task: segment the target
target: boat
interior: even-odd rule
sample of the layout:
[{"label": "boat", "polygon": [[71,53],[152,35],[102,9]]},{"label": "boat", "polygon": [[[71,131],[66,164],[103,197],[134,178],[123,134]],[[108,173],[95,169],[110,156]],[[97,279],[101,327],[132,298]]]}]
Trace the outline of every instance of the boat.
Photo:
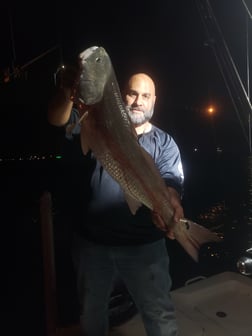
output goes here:
[{"label": "boat", "polygon": [[[251,319],[252,307],[252,279],[237,272],[223,272],[206,278],[204,277],[198,277],[190,280],[182,287],[171,292],[171,296],[175,306],[180,334],[180,336],[248,336],[252,335],[252,323]],[[147,336],[139,314],[137,314],[129,321],[111,330],[109,336],[128,336],[132,335],[143,336]]]}]

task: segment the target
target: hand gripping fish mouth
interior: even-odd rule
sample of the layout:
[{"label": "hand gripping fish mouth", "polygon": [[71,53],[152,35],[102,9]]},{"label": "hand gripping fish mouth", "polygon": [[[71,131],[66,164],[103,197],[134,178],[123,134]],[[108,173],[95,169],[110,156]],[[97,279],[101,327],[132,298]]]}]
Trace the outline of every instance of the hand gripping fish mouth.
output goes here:
[{"label": "hand gripping fish mouth", "polygon": [[201,245],[207,242],[216,242],[221,240],[217,233],[211,231],[204,227],[186,219],[182,219],[175,225],[173,218],[173,208],[169,202],[170,196],[169,192],[152,157],[139,145],[136,132],[130,120],[122,98],[110,58],[104,48],[95,46],[85,50],[79,55],[80,75],[77,93],[80,102],[85,104],[89,110],[83,116],[81,124],[81,144],[84,155],[90,150],[108,173],[117,181],[124,192],[130,210],[134,215],[141,204],[160,215],[168,228],[173,230],[175,238],[195,261],[198,261],[198,252]]}]

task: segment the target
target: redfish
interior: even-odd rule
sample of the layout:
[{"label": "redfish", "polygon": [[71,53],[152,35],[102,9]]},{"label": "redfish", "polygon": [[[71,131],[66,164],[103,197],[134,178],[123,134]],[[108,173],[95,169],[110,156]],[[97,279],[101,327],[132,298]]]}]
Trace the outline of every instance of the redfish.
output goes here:
[{"label": "redfish", "polygon": [[130,120],[121,95],[119,87],[110,58],[104,48],[93,46],[79,54],[80,74],[77,90],[77,96],[79,100],[87,109],[81,119],[81,142],[82,150],[85,156],[90,149],[108,173],[116,180],[124,191],[125,198],[133,215],[142,204],[159,214],[168,228],[173,230],[175,238],[195,261],[198,261],[198,252],[201,245],[207,242],[220,240],[218,234],[187,219],[181,219],[178,224],[173,221],[173,209],[170,203],[170,194],[152,157],[139,145],[136,132]]}]

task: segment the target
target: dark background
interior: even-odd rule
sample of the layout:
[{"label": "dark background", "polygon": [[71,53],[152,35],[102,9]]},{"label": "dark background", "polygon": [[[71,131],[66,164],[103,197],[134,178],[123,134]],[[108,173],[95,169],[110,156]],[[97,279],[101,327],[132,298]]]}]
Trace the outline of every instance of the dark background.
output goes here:
[{"label": "dark background", "polygon": [[[92,45],[103,46],[110,55],[120,86],[134,71],[143,71],[151,74],[156,82],[157,102],[153,122],[173,136],[181,149],[185,175],[185,194],[183,199],[186,216],[205,225],[221,226],[227,236],[224,244],[212,248],[217,257],[211,258],[206,247],[202,249],[200,263],[196,264],[173,242],[167,242],[171,257],[171,271],[174,281],[174,287],[182,286],[187,279],[196,275],[208,276],[220,271],[235,269],[235,260],[246,246],[246,227],[245,222],[247,201],[248,161],[249,149],[212,49],[209,44],[195,1],[191,0],[149,2],[140,0],[119,2],[109,1],[73,1],[66,3],[58,1],[29,2],[23,1],[1,2],[0,39],[0,155],[2,206],[3,257],[10,257],[7,280],[9,285],[8,300],[11,316],[18,320],[10,326],[29,335],[44,335],[44,309],[43,266],[39,203],[42,192],[49,188],[53,193],[57,278],[62,322],[67,323],[76,319],[76,300],[68,250],[64,247],[68,241],[59,205],[60,194],[71,191],[73,181],[67,174],[69,169],[59,160],[28,161],[30,155],[46,156],[60,153],[59,133],[48,125],[46,118],[47,105],[55,89],[54,78],[60,64],[74,63],[79,52]],[[241,0],[211,0],[211,4],[243,83],[246,88],[246,12]],[[216,114],[211,118],[206,111],[210,103],[216,107]],[[7,68],[11,76],[4,75]],[[11,254],[15,247],[15,258]],[[11,292],[15,297],[11,301]],[[222,152],[216,151],[217,146]]]},{"label": "dark background", "polygon": [[[247,151],[248,147],[212,49],[209,44],[196,2],[192,0],[175,2],[158,0],[154,3],[140,1],[132,2],[126,1],[115,4],[111,1],[99,1],[93,2],[73,1],[65,5],[59,1],[48,1],[29,3],[25,1],[11,1],[3,8],[0,26],[1,38],[0,71],[2,80],[0,84],[1,112],[1,146],[0,153],[7,155],[31,152],[46,152],[54,150],[53,143],[44,130],[47,105],[54,88],[54,75],[60,65],[75,62],[79,52],[92,45],[101,45],[108,51],[115,69],[119,84],[122,85],[128,76],[136,71],[145,71],[154,77],[157,87],[157,105],[153,122],[174,135],[182,150],[200,146],[204,151],[206,146],[221,146],[228,150],[234,148]],[[228,2],[212,0],[211,4],[217,20],[244,85],[247,88],[246,57],[246,11],[242,1],[232,0]],[[205,111],[210,104],[216,105],[216,113],[212,121]],[[4,83],[4,71],[8,68],[11,75],[8,82]]]}]

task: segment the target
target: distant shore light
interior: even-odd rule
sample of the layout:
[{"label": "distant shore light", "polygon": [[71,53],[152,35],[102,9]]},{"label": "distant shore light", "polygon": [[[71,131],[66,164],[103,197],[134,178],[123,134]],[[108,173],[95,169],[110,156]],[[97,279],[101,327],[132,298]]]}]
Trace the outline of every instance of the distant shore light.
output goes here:
[{"label": "distant shore light", "polygon": [[208,114],[212,115],[213,114],[216,112],[215,108],[213,106],[209,106],[207,109]]}]

